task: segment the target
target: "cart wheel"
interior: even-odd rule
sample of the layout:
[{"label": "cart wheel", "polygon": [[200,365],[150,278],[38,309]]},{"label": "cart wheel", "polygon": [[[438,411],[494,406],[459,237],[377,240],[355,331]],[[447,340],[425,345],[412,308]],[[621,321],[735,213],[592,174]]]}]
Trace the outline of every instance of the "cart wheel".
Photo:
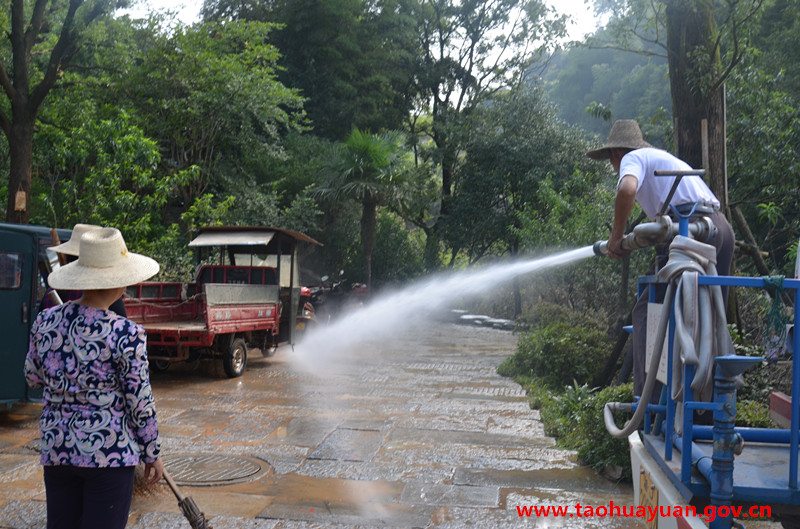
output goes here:
[{"label": "cart wheel", "polygon": [[171,364],[168,360],[157,359],[150,362],[150,365],[154,371],[159,372],[164,372],[168,370]]},{"label": "cart wheel", "polygon": [[231,378],[240,377],[243,373],[247,363],[247,347],[245,342],[242,338],[232,339],[227,350],[223,351],[223,365],[226,375]]}]

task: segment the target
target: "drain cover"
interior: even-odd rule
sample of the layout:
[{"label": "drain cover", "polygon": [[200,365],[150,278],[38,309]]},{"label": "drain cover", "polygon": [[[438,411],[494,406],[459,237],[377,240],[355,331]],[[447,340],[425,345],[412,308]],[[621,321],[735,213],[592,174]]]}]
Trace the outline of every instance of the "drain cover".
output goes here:
[{"label": "drain cover", "polygon": [[266,464],[262,461],[252,458],[215,454],[180,456],[164,456],[164,465],[174,481],[181,485],[210,486],[227,485],[245,482],[254,480],[264,473]]}]

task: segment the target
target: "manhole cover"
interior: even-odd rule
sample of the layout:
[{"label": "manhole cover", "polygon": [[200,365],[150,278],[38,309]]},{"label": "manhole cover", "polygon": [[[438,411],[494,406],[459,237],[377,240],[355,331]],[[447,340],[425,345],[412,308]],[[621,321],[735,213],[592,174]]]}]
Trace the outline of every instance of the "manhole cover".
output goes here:
[{"label": "manhole cover", "polygon": [[180,485],[208,486],[225,485],[240,483],[254,480],[265,472],[266,463],[253,458],[215,454],[208,454],[204,455],[176,456],[164,456],[164,464],[172,479]]}]

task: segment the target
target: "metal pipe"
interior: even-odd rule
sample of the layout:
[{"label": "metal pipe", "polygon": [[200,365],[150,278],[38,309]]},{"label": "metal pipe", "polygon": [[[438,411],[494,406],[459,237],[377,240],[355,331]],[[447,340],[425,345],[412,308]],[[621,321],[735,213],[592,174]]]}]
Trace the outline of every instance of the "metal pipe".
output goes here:
[{"label": "metal pipe", "polygon": [[[655,221],[641,224],[635,227],[633,231],[624,236],[621,242],[621,249],[626,250],[633,250],[667,242],[679,234],[679,225],[675,224],[668,215],[658,215]],[[716,232],[716,228],[710,218],[703,217],[688,224],[688,235],[699,242],[707,242]],[[607,241],[596,241],[592,247],[596,256],[607,256]]]},{"label": "metal pipe", "polygon": [[[733,487],[734,455],[742,451],[744,441],[734,428],[736,412],[736,390],[735,377],[762,360],[757,357],[745,357],[733,355],[716,357],[716,366],[714,394],[714,402],[720,406],[714,410],[713,443],[713,452],[710,477],[710,503],[715,506],[718,513],[721,506],[731,506],[734,497]],[[732,518],[730,514],[725,517],[718,517],[709,524],[710,529],[727,529],[731,527]]]},{"label": "metal pipe", "polygon": [[[740,435],[745,442],[750,442],[780,444],[790,444],[791,429],[756,428],[744,427],[736,427],[735,432]],[[713,426],[693,426],[693,440],[713,440]]]},{"label": "metal pipe", "polygon": [[800,402],[800,351],[800,334],[798,327],[800,320],[800,313],[797,309],[800,304],[800,288],[796,289],[794,298],[795,304],[793,344],[794,350],[792,362],[792,391],[791,428],[789,470],[789,488],[797,490],[798,486],[798,447],[800,443],[800,407],[797,402]]}]

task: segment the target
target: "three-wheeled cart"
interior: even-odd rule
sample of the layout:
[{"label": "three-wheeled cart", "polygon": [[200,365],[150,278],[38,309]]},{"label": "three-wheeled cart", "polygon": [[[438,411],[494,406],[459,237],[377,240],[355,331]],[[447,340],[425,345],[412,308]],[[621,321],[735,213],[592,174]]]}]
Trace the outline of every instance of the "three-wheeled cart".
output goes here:
[{"label": "three-wheeled cart", "polygon": [[280,343],[294,343],[296,330],[305,328],[314,318],[314,313],[299,305],[301,291],[298,257],[298,243],[321,244],[301,232],[270,227],[203,227],[188,246],[197,250],[198,268],[194,282],[146,282],[129,287],[125,294],[125,304],[129,318],[144,326],[148,337],[148,358],[155,369],[166,369],[171,363],[206,357],[220,358],[226,374],[230,377],[242,376],[250,348],[259,348],[264,356],[271,356]]}]

